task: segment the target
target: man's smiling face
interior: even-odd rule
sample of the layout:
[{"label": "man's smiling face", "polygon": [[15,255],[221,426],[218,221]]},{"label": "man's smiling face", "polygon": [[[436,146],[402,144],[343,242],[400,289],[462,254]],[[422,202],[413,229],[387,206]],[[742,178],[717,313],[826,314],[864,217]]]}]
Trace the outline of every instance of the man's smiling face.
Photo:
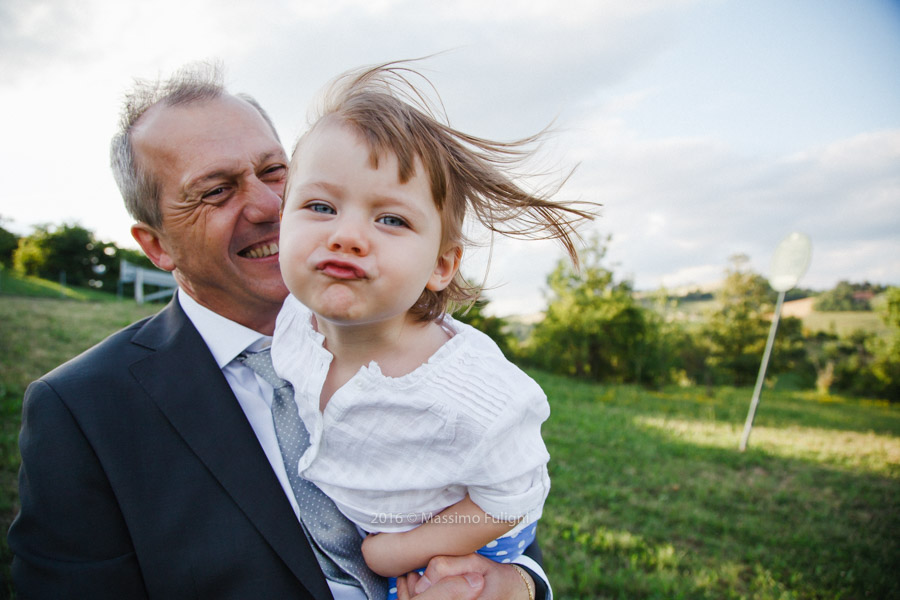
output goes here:
[{"label": "man's smiling face", "polygon": [[135,236],[151,257],[161,268],[173,271],[181,287],[199,302],[222,315],[256,330],[264,331],[270,328],[287,292],[278,266],[279,210],[284,188],[287,160],[284,150],[269,126],[254,107],[239,98],[224,96],[206,101],[176,106],[156,105],[140,118],[134,129],[132,138],[137,162],[159,182],[162,228],[157,230],[141,223],[135,227]]}]

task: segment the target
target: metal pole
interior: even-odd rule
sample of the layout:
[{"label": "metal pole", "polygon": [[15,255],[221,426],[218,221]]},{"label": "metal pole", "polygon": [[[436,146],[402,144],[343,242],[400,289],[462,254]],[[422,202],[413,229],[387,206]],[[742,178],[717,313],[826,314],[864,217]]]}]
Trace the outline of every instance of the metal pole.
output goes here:
[{"label": "metal pole", "polygon": [[784,290],[779,293],[773,318],[768,337],[767,343],[761,363],[750,407],[739,448],[741,452],[745,451],[747,446],[760,394],[772,348],[780,316],[785,295]]}]

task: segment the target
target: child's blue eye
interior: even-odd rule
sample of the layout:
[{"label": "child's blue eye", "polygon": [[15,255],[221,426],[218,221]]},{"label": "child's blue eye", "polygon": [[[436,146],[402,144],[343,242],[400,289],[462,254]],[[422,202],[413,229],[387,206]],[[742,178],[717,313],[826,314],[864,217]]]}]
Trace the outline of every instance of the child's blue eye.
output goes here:
[{"label": "child's blue eye", "polygon": [[314,212],[325,214],[336,214],[334,208],[327,204],[323,203],[311,203],[306,207]]},{"label": "child's blue eye", "polygon": [[407,225],[406,221],[399,217],[392,215],[387,215],[380,218],[376,221],[388,226],[395,227],[403,227]]}]

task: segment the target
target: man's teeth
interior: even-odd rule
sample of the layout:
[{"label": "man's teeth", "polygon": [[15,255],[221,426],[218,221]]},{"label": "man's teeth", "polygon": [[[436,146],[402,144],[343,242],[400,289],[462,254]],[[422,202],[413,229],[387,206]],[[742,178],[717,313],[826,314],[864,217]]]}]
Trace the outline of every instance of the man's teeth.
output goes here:
[{"label": "man's teeth", "polygon": [[245,255],[251,258],[264,258],[278,253],[279,248],[277,243],[270,243],[270,244],[259,246],[252,249],[246,252]]}]

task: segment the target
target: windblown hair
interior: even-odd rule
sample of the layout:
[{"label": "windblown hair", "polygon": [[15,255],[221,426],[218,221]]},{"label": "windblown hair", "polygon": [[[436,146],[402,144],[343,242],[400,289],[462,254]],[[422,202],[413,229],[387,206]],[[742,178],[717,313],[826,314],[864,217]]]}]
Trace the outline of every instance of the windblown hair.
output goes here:
[{"label": "windblown hair", "polygon": [[[131,89],[126,92],[120,117],[118,131],[111,140],[110,157],[112,171],[129,213],[136,220],[157,228],[162,227],[162,216],[159,204],[160,183],[153,173],[140,165],[135,156],[131,137],[133,128],[147,110],[160,103],[166,106],[186,105],[203,102],[229,95],[224,86],[222,68],[218,63],[193,63],[183,67],[166,80],[148,80],[136,79]],[[254,98],[244,94],[234,95],[250,104],[260,113],[278,140],[278,135],[270,118]]]},{"label": "windblown hair", "polygon": [[[565,180],[546,193],[531,193],[520,186],[515,169],[533,155],[533,148],[546,132],[511,142],[494,141],[469,135],[452,128],[439,117],[425,94],[410,81],[413,77],[421,79],[433,90],[427,78],[406,66],[407,61],[398,61],[347,72],[334,80],[324,93],[311,127],[295,146],[293,161],[300,154],[303,139],[323,123],[336,121],[350,126],[364,139],[370,151],[370,163],[377,169],[380,156],[390,153],[396,155],[399,165],[399,181],[404,184],[415,174],[415,158],[421,159],[442,223],[441,251],[453,245],[463,247],[468,243],[463,232],[464,219],[470,215],[491,232],[514,238],[558,240],[577,266],[578,257],[574,242],[577,237],[576,226],[583,221],[593,219],[597,204],[585,202],[559,202],[551,199]],[[443,291],[425,290],[410,311],[417,320],[425,322],[437,319],[452,307],[469,305],[478,299],[481,287],[470,285],[459,271]]]}]

